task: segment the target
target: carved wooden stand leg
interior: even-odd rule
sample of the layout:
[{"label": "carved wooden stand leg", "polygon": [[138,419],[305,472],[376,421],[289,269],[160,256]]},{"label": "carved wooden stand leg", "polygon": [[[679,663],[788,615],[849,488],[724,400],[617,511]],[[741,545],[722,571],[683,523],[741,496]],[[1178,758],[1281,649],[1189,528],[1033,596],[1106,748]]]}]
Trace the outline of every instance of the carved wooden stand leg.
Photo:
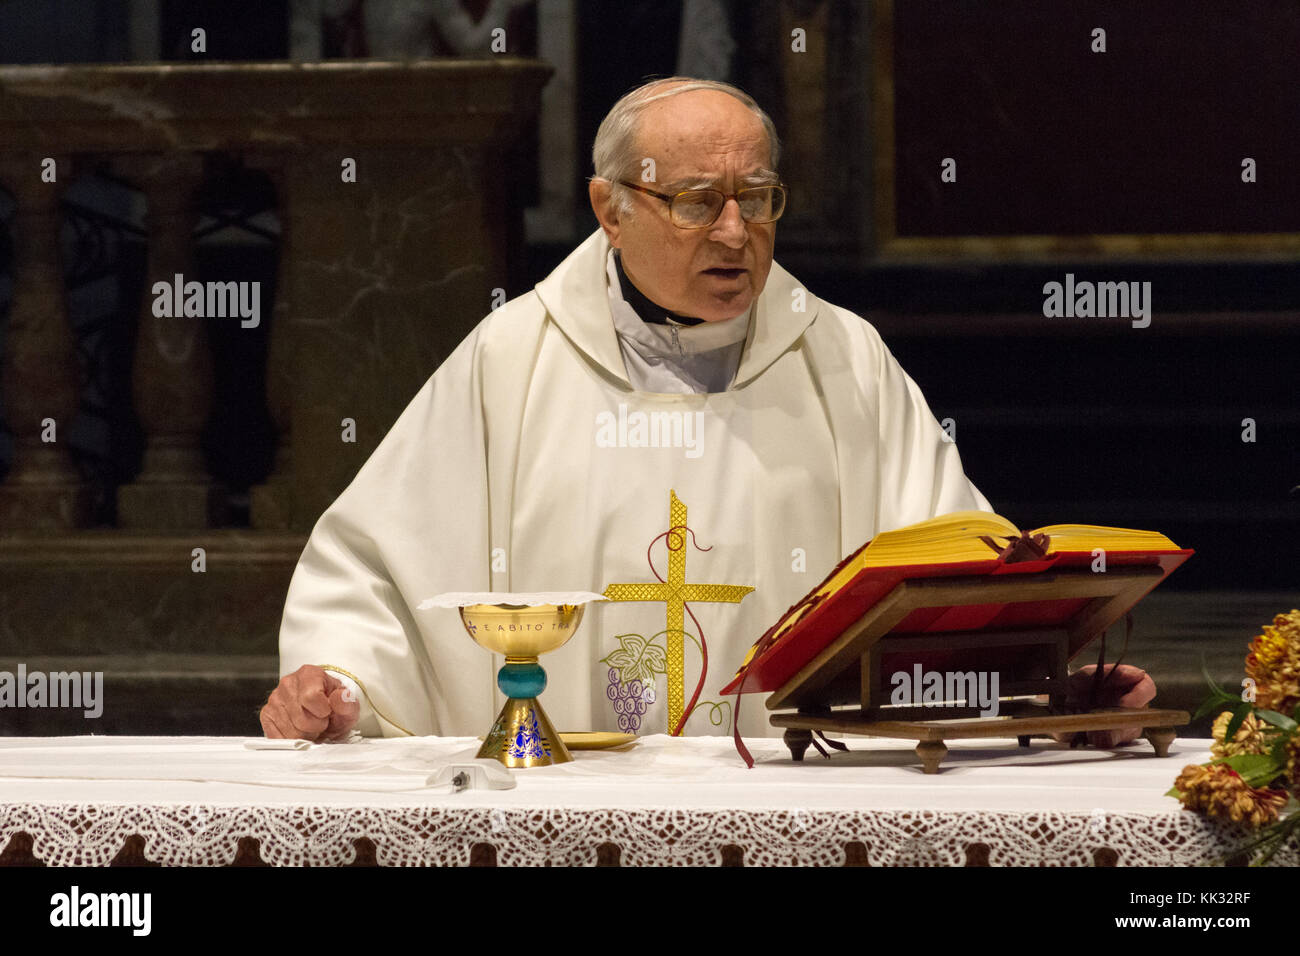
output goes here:
[{"label": "carved wooden stand leg", "polygon": [[813,739],[812,732],[804,729],[787,728],[783,735],[784,742],[791,751],[792,760],[796,762],[802,761],[806,751],[811,744]]},{"label": "carved wooden stand leg", "polygon": [[1168,727],[1144,729],[1144,734],[1151,743],[1158,757],[1167,757],[1169,753],[1169,748],[1176,736],[1175,729]]},{"label": "carved wooden stand leg", "polygon": [[926,774],[938,774],[939,766],[949,749],[942,741],[920,741],[915,749],[918,756],[921,760]]}]

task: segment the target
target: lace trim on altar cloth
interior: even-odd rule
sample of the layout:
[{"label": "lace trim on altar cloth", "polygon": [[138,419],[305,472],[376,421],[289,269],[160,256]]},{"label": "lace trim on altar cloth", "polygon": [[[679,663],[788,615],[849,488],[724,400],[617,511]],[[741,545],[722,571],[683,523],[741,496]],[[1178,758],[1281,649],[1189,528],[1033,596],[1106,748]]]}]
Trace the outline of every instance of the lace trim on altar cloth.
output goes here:
[{"label": "lace trim on altar cloth", "polygon": [[[222,866],[234,863],[241,838],[259,840],[262,861],[276,866],[345,865],[356,862],[355,840],[372,840],[378,865],[468,866],[476,844],[494,845],[498,866],[596,865],[599,850],[608,843],[620,848],[620,865],[721,866],[725,849],[739,846],[745,865],[843,866],[849,844],[862,844],[870,866],[964,866],[971,846],[984,845],[989,865],[1094,866],[1100,851],[1112,851],[1117,866],[1213,865],[1235,855],[1248,840],[1250,832],[1184,811],[1157,814],[901,810],[842,811],[693,809],[407,808],[209,806],[192,804],[124,805],[98,804],[0,804],[0,852],[21,832],[30,835],[32,856],[48,865],[109,865],[132,835],[142,836],[146,859],[171,866]],[[1293,846],[1277,852],[1272,865],[1300,866],[1300,850]]]}]

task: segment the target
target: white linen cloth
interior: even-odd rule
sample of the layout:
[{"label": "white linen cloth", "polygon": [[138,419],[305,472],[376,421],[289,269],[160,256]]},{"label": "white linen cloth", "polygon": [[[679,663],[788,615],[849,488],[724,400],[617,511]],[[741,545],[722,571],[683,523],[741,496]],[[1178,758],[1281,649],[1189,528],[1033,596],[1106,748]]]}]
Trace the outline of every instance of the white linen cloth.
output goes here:
[{"label": "white linen cloth", "polygon": [[[794,763],[780,739],[748,739],[757,766],[747,771],[729,738],[652,735],[623,750],[574,751],[574,763],[516,771],[519,786],[509,794],[475,794],[494,804],[500,797],[518,805],[650,807],[682,806],[954,809],[1159,812],[1178,809],[1176,802],[1163,796],[1184,764],[1209,760],[1209,740],[1175,740],[1168,759],[1153,758],[1145,741],[1114,751],[1080,750],[1038,739],[1025,751],[1014,740],[950,741],[940,775],[923,775],[911,741],[844,737],[851,751],[826,760],[810,748],[803,763]],[[112,782],[135,782],[136,795],[170,799],[250,797],[256,784],[299,781],[302,793],[257,793],[259,800],[302,802],[306,797],[370,803],[373,794],[313,794],[313,781],[335,782],[341,774],[363,774],[380,783],[427,776],[448,763],[472,760],[481,742],[475,737],[360,738],[351,743],[314,745],[305,751],[251,751],[241,738],[68,737],[64,738],[0,738],[0,799],[78,800]],[[145,780],[161,786],[140,788]]]},{"label": "white linen cloth", "polygon": [[[1023,750],[1012,740],[953,741],[939,775],[924,775],[908,741],[845,738],[854,751],[824,760],[813,751],[796,765],[779,739],[749,739],[757,766],[747,771],[727,739],[654,736],[621,751],[577,751],[573,763],[514,772],[519,786],[507,791],[368,793],[312,788],[345,777],[384,782],[421,777],[448,763],[471,759],[479,744],[475,738],[370,738],[351,744],[314,746],[306,752],[245,750],[243,738],[17,738],[0,740],[0,848],[18,831],[33,835],[33,852],[45,862],[109,862],[132,832],[146,837],[146,856],[165,863],[230,863],[242,836],[257,837],[266,862],[339,864],[354,860],[353,839],[373,839],[380,863],[467,863],[472,843],[493,842],[501,864],[595,863],[597,846],[610,841],[621,846],[623,864],[718,863],[722,844],[741,845],[747,863],[843,864],[846,841],[865,842],[872,864],[964,864],[967,844],[987,844],[992,864],[1092,864],[1097,848],[1113,848],[1121,865],[1209,863],[1243,843],[1243,834],[1184,810],[1165,794],[1183,765],[1207,761],[1210,740],[1175,740],[1168,759],[1155,758],[1146,742],[1113,751],[1077,750],[1039,739]],[[551,836],[539,837],[538,821],[549,821]],[[1277,862],[1296,864],[1295,853],[1278,855]],[[299,791],[277,785],[296,780]]]}]

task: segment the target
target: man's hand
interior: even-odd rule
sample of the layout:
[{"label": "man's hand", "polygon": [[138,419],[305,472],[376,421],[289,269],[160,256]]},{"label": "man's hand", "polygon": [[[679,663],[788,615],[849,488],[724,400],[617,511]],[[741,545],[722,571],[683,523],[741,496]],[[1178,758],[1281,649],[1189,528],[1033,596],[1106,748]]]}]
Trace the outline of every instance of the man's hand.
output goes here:
[{"label": "man's hand", "polygon": [[[1116,665],[1108,664],[1106,668],[1107,673],[1100,697],[1093,705],[1097,708],[1120,707],[1145,708],[1156,695],[1156,686],[1152,678],[1140,668],[1125,664]],[[1083,667],[1069,677],[1067,687],[1068,704],[1073,707],[1083,707],[1087,705],[1096,668],[1096,664]],[[1143,728],[1136,726],[1119,730],[1089,731],[1087,737],[1089,745],[1102,749],[1108,749],[1132,742],[1141,736]],[[1055,734],[1057,741],[1068,741],[1073,734]]]},{"label": "man's hand", "polygon": [[359,720],[360,704],[340,680],[319,667],[312,665],[304,665],[296,671],[283,677],[261,711],[260,722],[267,738],[299,738],[313,741],[338,739],[347,735]]}]

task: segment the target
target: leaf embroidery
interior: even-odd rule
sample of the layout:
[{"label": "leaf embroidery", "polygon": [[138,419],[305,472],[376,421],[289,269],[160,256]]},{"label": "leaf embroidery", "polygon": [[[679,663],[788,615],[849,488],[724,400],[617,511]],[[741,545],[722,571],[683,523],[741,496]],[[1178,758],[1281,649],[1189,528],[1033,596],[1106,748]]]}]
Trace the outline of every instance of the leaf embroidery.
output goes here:
[{"label": "leaf embroidery", "polygon": [[659,673],[666,673],[666,651],[664,647],[656,643],[646,641],[641,635],[631,633],[616,636],[621,647],[600,660],[618,670],[620,680],[625,683],[635,679],[651,685],[654,681],[654,674]]}]

